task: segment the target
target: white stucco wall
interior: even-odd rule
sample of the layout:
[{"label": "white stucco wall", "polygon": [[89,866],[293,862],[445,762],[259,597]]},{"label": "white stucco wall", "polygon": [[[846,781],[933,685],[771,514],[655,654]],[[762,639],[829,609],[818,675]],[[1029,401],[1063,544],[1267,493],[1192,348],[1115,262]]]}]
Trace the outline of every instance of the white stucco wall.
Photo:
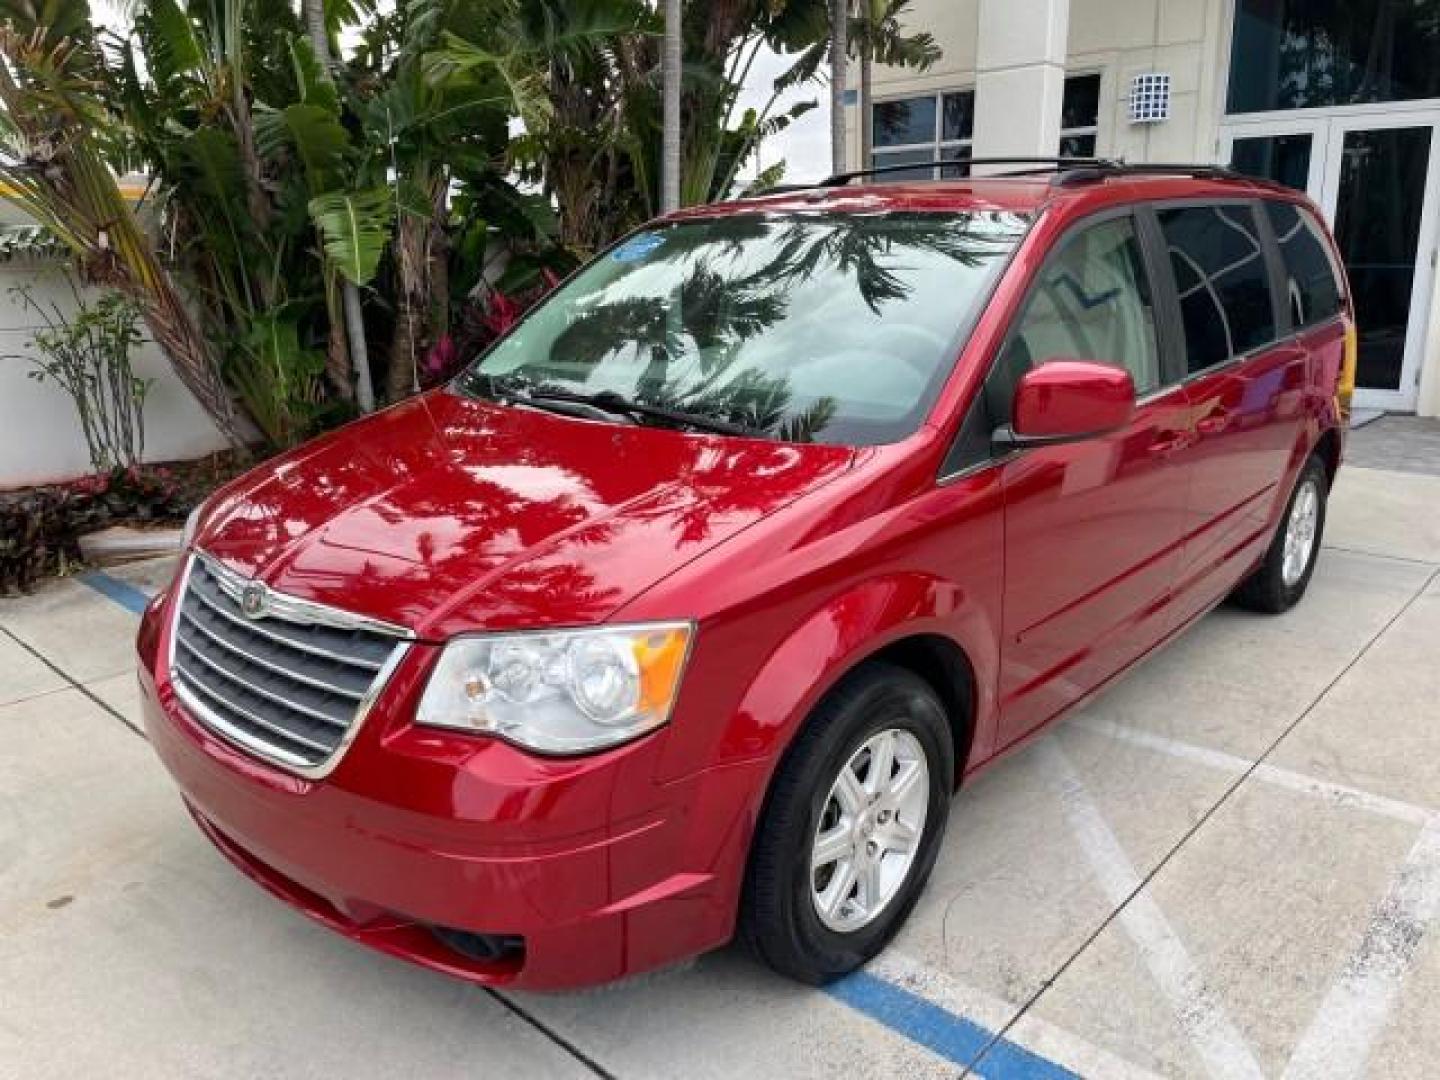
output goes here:
[{"label": "white stucco wall", "polygon": [[[92,471],[88,453],[70,397],[54,383],[31,380],[32,334],[42,323],[10,290],[17,286],[29,285],[38,301],[59,303],[63,311],[73,311],[74,302],[58,261],[23,261],[0,266],[0,490],[82,476]],[[132,359],[136,375],[153,380],[145,408],[147,462],[190,460],[225,447],[227,443],[179,379],[160,350],[147,340]],[[7,204],[0,201],[0,228],[28,224],[29,220]]]},{"label": "white stucco wall", "polygon": [[[31,380],[31,335],[40,322],[9,290],[18,285],[31,285],[37,300],[59,302],[64,310],[73,310],[73,301],[55,262],[0,265],[0,489],[74,478],[91,472],[89,456],[70,397],[54,383]],[[146,460],[153,462],[192,459],[222,448],[227,444],[155,346],[147,341],[133,359],[136,375],[154,380],[145,405]]]}]

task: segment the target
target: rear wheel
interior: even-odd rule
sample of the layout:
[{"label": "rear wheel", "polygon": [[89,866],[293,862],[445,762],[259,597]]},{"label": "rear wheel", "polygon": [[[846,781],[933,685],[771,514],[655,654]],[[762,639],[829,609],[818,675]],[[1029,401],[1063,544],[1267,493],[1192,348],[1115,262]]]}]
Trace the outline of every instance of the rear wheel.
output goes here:
[{"label": "rear wheel", "polygon": [[1323,463],[1317,455],[1308,459],[1297,480],[1285,513],[1262,563],[1255,573],[1236,589],[1233,599],[1244,608],[1268,613],[1281,613],[1292,607],[1304,594],[1314,570],[1323,532],[1328,494],[1328,476]]},{"label": "rear wheel", "polygon": [[821,983],[857,968],[881,950],[903,923],[929,876],[943,835],[955,768],[951,731],[943,706],[929,685],[911,672],[888,664],[870,663],[853,673],[815,709],[777,773],[754,839],[741,916],[741,935],[765,962],[780,972],[808,983]]}]

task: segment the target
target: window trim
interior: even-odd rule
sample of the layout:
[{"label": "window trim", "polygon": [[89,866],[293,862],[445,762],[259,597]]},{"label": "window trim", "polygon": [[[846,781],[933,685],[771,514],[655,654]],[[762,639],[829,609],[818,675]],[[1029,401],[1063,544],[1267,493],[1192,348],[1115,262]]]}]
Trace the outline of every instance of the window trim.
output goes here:
[{"label": "window trim", "polygon": [[[984,389],[1000,358],[1011,343],[1040,283],[1041,276],[1053,257],[1079,233],[1117,219],[1131,219],[1140,249],[1142,269],[1146,275],[1156,313],[1156,342],[1161,377],[1162,383],[1136,399],[1137,406],[1155,401],[1184,386],[1185,379],[1177,380],[1166,339],[1174,335],[1174,329],[1164,326],[1169,312],[1162,311],[1162,304],[1174,299],[1173,284],[1157,272],[1168,268],[1168,264],[1155,265],[1155,236],[1147,239],[1142,216],[1145,203],[1128,203],[1124,205],[1102,207],[1067,224],[1045,249],[997,343],[983,360],[983,373],[957,427],[937,473],[936,485],[945,485],[1010,460],[1032,448],[1015,448],[977,460],[965,460],[962,441],[976,409],[983,407]],[[1172,292],[1163,292],[1166,284],[1172,285]]]}]

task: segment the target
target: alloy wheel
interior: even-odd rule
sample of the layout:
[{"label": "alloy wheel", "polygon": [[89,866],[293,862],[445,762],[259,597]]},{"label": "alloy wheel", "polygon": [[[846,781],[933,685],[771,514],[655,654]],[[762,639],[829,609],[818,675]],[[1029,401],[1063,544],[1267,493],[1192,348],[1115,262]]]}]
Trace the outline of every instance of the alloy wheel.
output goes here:
[{"label": "alloy wheel", "polygon": [[1320,499],[1318,488],[1313,479],[1307,478],[1296,493],[1287,519],[1281,570],[1283,583],[1288,588],[1294,586],[1304,574],[1310,562],[1316,539]]},{"label": "alloy wheel", "polygon": [[921,743],[909,731],[888,727],[869,737],[848,759],[833,782],[822,808],[811,850],[811,896],[816,914],[826,927],[840,933],[854,932],[870,924],[900,891],[919,850],[928,810],[930,782],[928,761]]}]

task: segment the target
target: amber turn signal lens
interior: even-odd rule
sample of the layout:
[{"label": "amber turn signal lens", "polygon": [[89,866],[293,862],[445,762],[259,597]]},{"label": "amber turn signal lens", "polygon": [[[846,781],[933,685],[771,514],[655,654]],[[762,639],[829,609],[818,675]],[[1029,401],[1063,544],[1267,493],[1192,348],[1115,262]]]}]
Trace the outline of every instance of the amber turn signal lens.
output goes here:
[{"label": "amber turn signal lens", "polygon": [[685,659],[689,641],[689,628],[672,627],[658,630],[633,639],[633,648],[641,682],[638,707],[641,712],[667,713],[674,700]]}]

